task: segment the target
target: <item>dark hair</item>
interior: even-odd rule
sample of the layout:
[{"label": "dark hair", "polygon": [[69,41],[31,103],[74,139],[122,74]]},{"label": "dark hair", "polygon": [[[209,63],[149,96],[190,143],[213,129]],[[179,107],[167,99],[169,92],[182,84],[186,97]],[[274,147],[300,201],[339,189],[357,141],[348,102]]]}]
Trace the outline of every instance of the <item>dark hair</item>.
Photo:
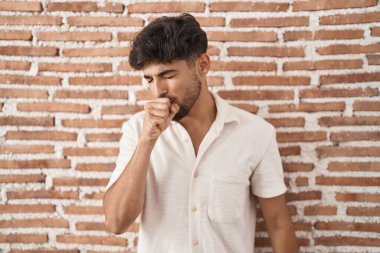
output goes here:
[{"label": "dark hair", "polygon": [[187,13],[182,13],[181,15],[174,17],[163,16],[155,20],[144,28],[136,37],[132,43],[132,49],[129,56],[129,64],[136,70],[141,70],[145,66],[153,62],[162,63],[170,63],[174,60],[186,60],[190,67],[196,58],[207,51],[207,45],[208,43],[206,34],[201,28],[199,24],[193,16]]}]

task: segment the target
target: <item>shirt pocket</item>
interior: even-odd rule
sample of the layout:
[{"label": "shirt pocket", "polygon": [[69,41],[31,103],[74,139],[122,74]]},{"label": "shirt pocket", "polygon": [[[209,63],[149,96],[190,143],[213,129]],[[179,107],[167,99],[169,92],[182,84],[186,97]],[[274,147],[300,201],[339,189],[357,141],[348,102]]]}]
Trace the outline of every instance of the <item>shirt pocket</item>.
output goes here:
[{"label": "shirt pocket", "polygon": [[237,221],[241,218],[244,211],[245,203],[247,199],[248,192],[249,192],[247,179],[242,177],[232,176],[213,174],[211,179],[210,186],[210,193],[208,205],[208,215],[210,220],[217,223],[233,223]]}]

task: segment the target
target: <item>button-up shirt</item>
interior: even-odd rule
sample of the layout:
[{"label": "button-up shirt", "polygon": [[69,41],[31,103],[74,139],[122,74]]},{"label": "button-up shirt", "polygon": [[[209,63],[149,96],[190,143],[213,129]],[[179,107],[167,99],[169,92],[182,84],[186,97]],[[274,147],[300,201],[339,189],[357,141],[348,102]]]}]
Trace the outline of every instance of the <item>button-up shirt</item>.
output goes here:
[{"label": "button-up shirt", "polygon": [[[216,94],[212,93],[217,109],[216,117],[200,145],[196,156],[191,139],[187,131],[180,123],[172,121],[169,126],[158,139],[152,151],[147,177],[144,208],[138,219],[140,223],[138,253],[243,253],[254,252],[254,244],[256,220],[255,195],[264,198],[274,197],[282,194],[286,191],[281,160],[276,140],[276,129],[268,122],[260,117],[230,105]],[[135,149],[142,131],[144,112],[138,112],[122,125],[122,136],[119,143],[120,149],[115,168],[111,176],[107,189],[116,181],[123,172]]]}]

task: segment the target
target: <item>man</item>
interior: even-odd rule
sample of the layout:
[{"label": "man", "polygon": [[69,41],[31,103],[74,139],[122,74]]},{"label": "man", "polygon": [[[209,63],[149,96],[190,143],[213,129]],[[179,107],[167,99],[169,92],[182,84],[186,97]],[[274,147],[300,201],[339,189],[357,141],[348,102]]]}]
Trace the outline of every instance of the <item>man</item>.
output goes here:
[{"label": "man", "polygon": [[254,252],[255,227],[256,221],[255,194],[259,201],[275,253],[292,253],[299,252],[295,235],[285,202],[284,194],[286,190],[284,183],[281,161],[277,146],[275,128],[265,120],[240,109],[231,106],[217,95],[207,90],[206,75],[210,66],[210,57],[206,54],[207,46],[207,36],[192,15],[184,14],[177,17],[163,17],[156,20],[143,29],[134,40],[129,60],[131,66],[137,70],[142,70],[154,98],[145,104],[144,111],[136,114],[123,124],[119,155],[104,197],[105,222],[107,230],[116,234],[122,234],[139,216],[141,219],[138,248],[139,253],[184,253],[194,252],[217,253],[247,253]]}]

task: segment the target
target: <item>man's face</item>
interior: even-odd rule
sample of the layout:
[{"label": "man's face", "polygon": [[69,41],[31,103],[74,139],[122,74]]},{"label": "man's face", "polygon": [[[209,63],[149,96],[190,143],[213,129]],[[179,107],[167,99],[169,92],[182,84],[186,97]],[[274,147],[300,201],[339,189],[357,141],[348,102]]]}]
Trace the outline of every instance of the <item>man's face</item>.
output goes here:
[{"label": "man's face", "polygon": [[201,91],[202,83],[196,72],[195,67],[190,68],[185,60],[178,60],[169,64],[153,63],[150,64],[143,69],[144,77],[147,80],[149,87],[155,98],[165,97],[169,98],[171,103],[179,104],[180,108],[172,120],[179,121],[188,114],[197,100]]}]

